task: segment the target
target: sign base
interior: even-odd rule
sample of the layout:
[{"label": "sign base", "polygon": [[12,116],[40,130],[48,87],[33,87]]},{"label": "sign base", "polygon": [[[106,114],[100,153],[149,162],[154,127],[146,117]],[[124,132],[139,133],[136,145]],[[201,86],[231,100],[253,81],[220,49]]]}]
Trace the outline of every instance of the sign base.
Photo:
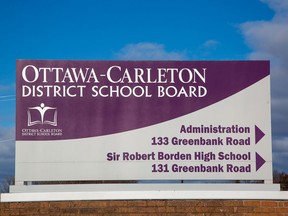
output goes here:
[{"label": "sign base", "polygon": [[140,184],[103,184],[91,185],[87,184],[85,185],[40,185],[18,186],[11,186],[11,193],[1,194],[1,202],[22,202],[45,201],[64,201],[87,200],[129,200],[152,199],[251,199],[288,200],[288,192],[280,191],[280,184],[219,184]]}]

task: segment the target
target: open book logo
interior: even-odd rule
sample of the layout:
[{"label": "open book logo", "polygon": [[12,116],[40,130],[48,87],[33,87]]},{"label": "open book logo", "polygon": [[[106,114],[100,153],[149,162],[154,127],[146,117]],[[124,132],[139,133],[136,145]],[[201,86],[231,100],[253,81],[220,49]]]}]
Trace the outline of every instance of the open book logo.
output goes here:
[{"label": "open book logo", "polygon": [[57,108],[55,107],[51,107],[47,106],[46,107],[44,103],[41,103],[40,106],[33,107],[29,107],[27,111],[28,117],[28,126],[32,126],[38,124],[44,125],[45,124],[55,126],[57,126]]}]

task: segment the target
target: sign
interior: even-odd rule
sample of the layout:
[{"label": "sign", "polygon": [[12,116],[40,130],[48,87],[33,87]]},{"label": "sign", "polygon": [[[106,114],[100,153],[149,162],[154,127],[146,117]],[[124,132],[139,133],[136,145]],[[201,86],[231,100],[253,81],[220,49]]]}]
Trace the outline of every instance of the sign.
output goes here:
[{"label": "sign", "polygon": [[18,60],[17,65],[17,116],[16,139],[16,181],[120,180],[241,180],[272,180],[271,120],[270,111],[270,74],[268,61],[72,61]]}]

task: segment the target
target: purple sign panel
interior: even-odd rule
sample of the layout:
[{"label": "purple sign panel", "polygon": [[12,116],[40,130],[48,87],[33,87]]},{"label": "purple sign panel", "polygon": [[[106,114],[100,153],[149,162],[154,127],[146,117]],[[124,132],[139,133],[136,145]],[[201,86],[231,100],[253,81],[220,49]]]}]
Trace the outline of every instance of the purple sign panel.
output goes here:
[{"label": "purple sign panel", "polygon": [[[225,99],[255,83],[269,75],[269,62],[210,62],[187,62],[183,61],[179,62],[111,61],[37,61],[17,61],[17,140],[36,140],[71,139],[98,136],[122,132],[152,125],[173,119],[201,109]],[[44,131],[42,136],[40,131],[43,127],[51,130],[55,135],[47,136]],[[40,132],[39,135],[32,136],[35,130]]]},{"label": "purple sign panel", "polygon": [[[17,65],[17,76],[16,177],[19,181],[36,180],[89,180],[100,179],[104,180],[131,179],[229,179],[271,179],[270,171],[272,162],[271,154],[269,78],[270,80],[269,61],[78,61],[18,60]],[[80,172],[69,171],[72,166]],[[265,165],[268,172],[261,171]],[[91,170],[96,170],[96,174],[91,174]],[[261,152],[262,147],[266,147],[265,151]],[[257,143],[262,143],[260,148]]]}]

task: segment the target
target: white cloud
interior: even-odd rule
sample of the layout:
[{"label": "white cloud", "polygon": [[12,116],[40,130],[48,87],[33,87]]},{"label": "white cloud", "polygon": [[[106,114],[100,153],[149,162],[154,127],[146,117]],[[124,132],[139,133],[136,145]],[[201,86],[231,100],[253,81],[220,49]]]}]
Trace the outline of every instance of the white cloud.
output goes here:
[{"label": "white cloud", "polygon": [[271,84],[272,106],[272,125],[274,138],[273,138],[274,156],[275,165],[277,169],[288,171],[288,167],[286,166],[287,162],[288,148],[288,93],[286,80],[288,80],[288,0],[260,0],[264,3],[268,4],[269,7],[275,11],[274,17],[268,21],[253,21],[244,23],[241,25],[241,29],[244,36],[245,40],[249,47],[251,47],[253,51],[248,56],[249,59],[267,59],[271,61]]},{"label": "white cloud", "polygon": [[278,171],[283,172],[283,171],[287,173],[287,164],[288,152],[273,152],[273,169],[274,169]]},{"label": "white cloud", "polygon": [[0,102],[2,102],[14,100],[16,99],[16,95],[6,95],[4,96],[0,96]]},{"label": "white cloud", "polygon": [[242,25],[243,32],[248,45],[255,50],[250,54],[250,58],[271,58],[276,60],[279,58],[285,62],[288,58],[287,53],[288,55],[288,30],[287,23],[274,21],[269,22],[261,21],[256,22],[249,22]]},{"label": "white cloud", "polygon": [[275,12],[276,10],[276,14],[275,17],[278,18],[278,17],[283,18],[286,16],[287,18],[288,5],[288,1],[286,0],[260,0],[264,3],[267,3],[271,9],[272,8]]},{"label": "white cloud", "polygon": [[15,91],[16,87],[15,89],[15,83],[7,85],[1,85],[0,83],[0,94],[1,94],[7,91]]},{"label": "white cloud", "polygon": [[287,152],[288,154],[288,144],[287,146],[288,141],[288,137],[284,137],[284,138],[275,139],[273,145],[273,151],[278,153]]},{"label": "white cloud", "polygon": [[13,128],[0,127],[0,158],[4,156],[5,156],[9,155],[14,154],[14,150],[15,134],[15,129]]},{"label": "white cloud", "polygon": [[220,45],[221,43],[219,41],[212,39],[208,39],[210,40],[206,40],[203,44],[201,44],[197,52],[199,54],[193,57],[196,59],[206,59],[212,56],[212,55],[217,49]]},{"label": "white cloud", "polygon": [[213,48],[213,49],[217,47],[220,43],[220,42],[216,40],[211,39],[206,41],[205,41],[203,45],[201,46],[204,48],[209,49]]},{"label": "white cloud", "polygon": [[281,172],[283,171],[287,172],[287,167],[288,149],[288,137],[284,137],[282,138],[275,138],[273,141],[273,160],[274,168]]},{"label": "white cloud", "polygon": [[14,169],[15,148],[15,129],[13,128],[0,127],[0,182],[3,177],[6,177],[14,175],[14,173],[12,173]]},{"label": "white cloud", "polygon": [[181,51],[179,52],[171,51],[167,51],[164,46],[163,44],[151,43],[145,42],[141,42],[143,43],[129,44],[124,47],[117,53],[115,55],[117,59],[128,60],[182,60],[186,59],[186,57],[185,52]]},{"label": "white cloud", "polygon": [[272,66],[280,66],[276,64],[280,64],[282,66],[287,66],[288,62],[288,0],[262,0],[262,2],[267,3],[275,12],[273,19],[269,21],[255,21],[243,23],[241,27],[243,34],[248,45],[254,50],[249,56],[252,59],[271,59]]},{"label": "white cloud", "polygon": [[[272,129],[276,136],[287,136],[288,138],[288,131],[287,133],[288,127],[288,96],[285,98],[284,94],[283,97],[276,98],[272,98]],[[285,87],[286,86],[282,86],[283,90]],[[288,139],[287,141],[287,147],[288,145]]]}]

